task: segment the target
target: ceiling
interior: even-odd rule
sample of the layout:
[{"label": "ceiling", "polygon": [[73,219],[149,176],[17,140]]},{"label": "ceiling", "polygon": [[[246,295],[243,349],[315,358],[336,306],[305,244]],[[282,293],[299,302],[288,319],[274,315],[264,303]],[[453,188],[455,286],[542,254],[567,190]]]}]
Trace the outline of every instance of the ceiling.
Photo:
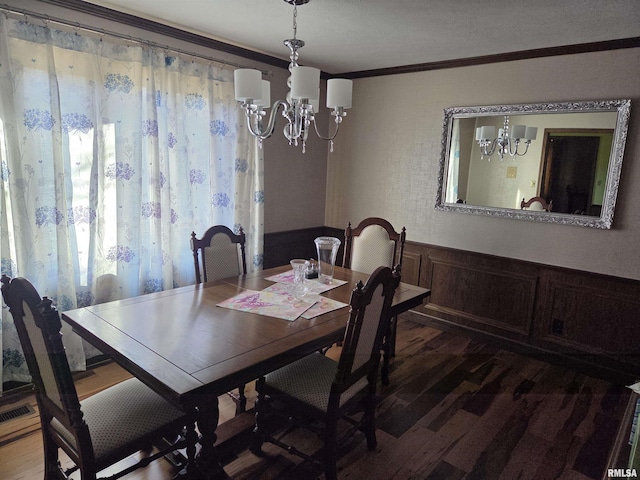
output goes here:
[{"label": "ceiling", "polygon": [[[300,51],[299,64],[315,66],[330,74],[381,69],[588,43],[640,37],[640,0],[312,0],[297,8],[297,37],[307,43]],[[174,27],[288,61],[289,50],[281,42],[293,36],[293,6],[282,0],[93,0],[88,2]]]}]

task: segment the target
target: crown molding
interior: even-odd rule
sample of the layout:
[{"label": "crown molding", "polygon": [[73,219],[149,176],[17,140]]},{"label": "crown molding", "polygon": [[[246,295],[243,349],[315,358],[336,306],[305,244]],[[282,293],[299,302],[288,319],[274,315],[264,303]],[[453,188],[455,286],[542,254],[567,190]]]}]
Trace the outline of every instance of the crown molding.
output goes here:
[{"label": "crown molding", "polygon": [[340,77],[353,79],[380,76],[410,73],[433,70],[445,69],[513,61],[555,56],[568,55],[640,47],[640,37],[631,37],[631,38],[554,47],[550,47],[482,56],[456,59],[418,64],[370,70],[341,73]]},{"label": "crown molding", "polygon": [[[348,72],[337,74],[321,73],[323,79],[336,77],[356,79],[370,77],[412,73],[434,70],[455,68],[528,59],[640,47],[640,36],[621,39],[555,47],[543,48],[497,54],[440,61],[369,70]],[[80,0],[39,0],[42,2],[112,21],[139,28],[208,48],[256,61],[279,68],[288,69],[289,62],[285,60],[213,39],[153,21]]]}]

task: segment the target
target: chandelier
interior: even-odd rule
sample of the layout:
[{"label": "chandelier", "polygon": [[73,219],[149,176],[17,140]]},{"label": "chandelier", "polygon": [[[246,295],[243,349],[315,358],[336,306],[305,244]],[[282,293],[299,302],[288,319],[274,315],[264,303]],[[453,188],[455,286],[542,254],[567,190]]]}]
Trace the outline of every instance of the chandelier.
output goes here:
[{"label": "chandelier", "polygon": [[[475,134],[475,138],[479,145],[482,159],[486,157],[489,162],[493,153],[497,150],[501,161],[507,153],[513,158],[517,156],[524,156],[527,152],[532,140],[535,140],[537,135],[537,127],[533,127],[522,125],[515,125],[509,128],[509,116],[505,114],[503,128],[499,129],[497,138],[495,134],[495,126],[484,126],[476,128]],[[519,148],[521,144],[525,145],[523,152],[519,152]]]},{"label": "chandelier", "polygon": [[298,65],[298,50],[304,46],[305,42],[297,38],[297,6],[307,3],[311,0],[283,0],[293,6],[293,38],[284,40],[284,45],[290,49],[290,59],[289,70],[291,74],[287,80],[288,92],[285,100],[274,101],[266,126],[263,120],[266,115],[266,109],[270,107],[270,82],[262,79],[261,71],[253,69],[238,69],[234,71],[235,99],[241,103],[246,114],[248,129],[258,140],[258,145],[262,149],[262,142],[273,134],[275,127],[277,110],[282,108],[282,114],[286,121],[283,132],[290,145],[298,146],[301,141],[303,154],[311,125],[313,124],[316,135],[323,140],[330,142],[330,151],[333,151],[333,140],[336,136],[343,118],[346,114],[345,110],[351,108],[352,90],[352,80],[335,78],[327,80],[327,90],[326,107],[333,109],[331,113],[336,126],[333,134],[326,137],[320,134],[314,116],[319,110],[319,99],[320,69]]}]

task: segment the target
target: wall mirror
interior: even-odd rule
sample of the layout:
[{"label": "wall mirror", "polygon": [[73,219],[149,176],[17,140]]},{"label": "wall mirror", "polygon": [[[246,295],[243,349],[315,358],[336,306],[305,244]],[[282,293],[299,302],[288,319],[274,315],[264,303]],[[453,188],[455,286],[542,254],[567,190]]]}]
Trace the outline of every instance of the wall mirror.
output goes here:
[{"label": "wall mirror", "polygon": [[444,112],[443,130],[436,209],[449,211],[608,229],[612,225],[630,113],[630,100],[600,101],[447,108]]}]

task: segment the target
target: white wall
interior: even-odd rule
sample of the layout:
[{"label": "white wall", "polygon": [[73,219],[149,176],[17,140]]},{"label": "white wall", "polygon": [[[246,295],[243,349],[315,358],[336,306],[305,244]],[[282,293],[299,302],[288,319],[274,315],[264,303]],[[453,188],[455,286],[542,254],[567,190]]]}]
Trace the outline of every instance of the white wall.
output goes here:
[{"label": "white wall", "polygon": [[[408,240],[624,277],[640,279],[640,125],[640,49],[636,48],[501,63],[355,80],[353,107],[343,125],[344,129],[328,161],[326,225],[344,229],[348,221],[355,223],[368,216],[384,216],[397,228],[406,226]],[[448,107],[615,99],[632,98],[631,117],[613,228],[608,230],[434,211],[442,132],[443,109]]]}]

